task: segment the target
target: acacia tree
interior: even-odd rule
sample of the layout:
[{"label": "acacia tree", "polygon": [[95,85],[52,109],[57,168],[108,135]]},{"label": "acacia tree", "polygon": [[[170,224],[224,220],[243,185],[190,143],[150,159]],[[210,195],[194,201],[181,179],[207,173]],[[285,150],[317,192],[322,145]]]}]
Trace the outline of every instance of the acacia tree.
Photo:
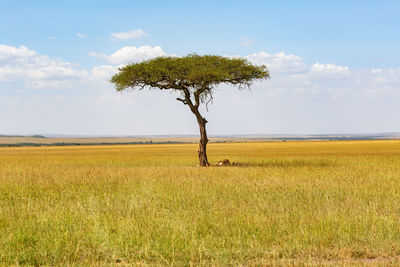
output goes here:
[{"label": "acacia tree", "polygon": [[237,85],[241,88],[249,87],[255,79],[265,79],[269,78],[269,72],[265,66],[257,66],[253,65],[243,58],[230,58],[212,55],[201,55],[191,54],[184,57],[160,57],[138,63],[131,64],[119,69],[119,72],[112,77],[111,81],[115,86],[117,91],[122,91],[132,88],[138,88],[139,90],[147,88],[157,88],[163,90],[172,90],[181,93],[177,100],[188,106],[191,111],[196,117],[200,131],[200,140],[198,153],[200,166],[209,166],[206,150],[208,140],[206,130],[206,125],[207,121],[201,114],[199,110],[200,104],[208,104],[213,98],[213,94],[216,86],[223,83]]}]

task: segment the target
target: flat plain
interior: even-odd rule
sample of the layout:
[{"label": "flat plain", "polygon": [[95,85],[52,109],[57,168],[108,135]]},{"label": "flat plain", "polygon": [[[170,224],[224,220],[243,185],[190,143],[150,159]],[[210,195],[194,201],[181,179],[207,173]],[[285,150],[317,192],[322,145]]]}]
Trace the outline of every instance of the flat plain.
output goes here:
[{"label": "flat plain", "polygon": [[341,265],[376,265],[399,264],[400,246],[400,140],[377,141],[272,142],[258,143],[215,143],[208,145],[210,163],[226,158],[240,165],[202,168],[197,167],[197,144],[160,144],[136,145],[0,148],[0,263],[7,265],[112,265],[116,264],[159,265]]},{"label": "flat plain", "polygon": [[[47,137],[46,138],[23,136],[0,136],[0,145],[14,145],[23,143],[24,144],[34,144],[51,145],[60,144],[69,145],[73,144],[86,145],[92,145],[96,144],[100,145],[103,143],[111,144],[148,143],[150,142],[155,143],[198,143],[198,137],[55,137],[51,138]],[[231,138],[210,138],[210,142],[227,142],[238,141]]]}]

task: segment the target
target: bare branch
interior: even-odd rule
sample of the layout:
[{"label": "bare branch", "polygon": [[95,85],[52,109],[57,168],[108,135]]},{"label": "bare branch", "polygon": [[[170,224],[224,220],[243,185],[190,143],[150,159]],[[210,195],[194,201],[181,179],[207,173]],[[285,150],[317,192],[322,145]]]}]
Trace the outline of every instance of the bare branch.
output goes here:
[{"label": "bare branch", "polygon": [[211,105],[213,102],[213,97],[211,93],[209,96],[210,97],[208,101],[206,103],[206,110],[208,113],[209,109],[208,111],[208,105],[211,101]]},{"label": "bare branch", "polygon": [[188,105],[188,102],[185,100],[180,98],[176,98],[176,100],[183,102],[183,104]]}]

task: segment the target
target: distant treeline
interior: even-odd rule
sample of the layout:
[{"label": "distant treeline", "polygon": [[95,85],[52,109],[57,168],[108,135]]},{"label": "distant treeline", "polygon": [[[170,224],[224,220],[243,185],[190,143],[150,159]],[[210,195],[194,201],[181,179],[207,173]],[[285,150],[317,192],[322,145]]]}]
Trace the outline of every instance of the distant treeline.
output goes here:
[{"label": "distant treeline", "polygon": [[24,138],[28,137],[35,138],[41,138],[43,139],[47,137],[40,135],[25,136],[15,135],[0,135],[0,137],[19,137]]},{"label": "distant treeline", "polygon": [[35,147],[42,146],[79,146],[100,145],[119,145],[140,144],[177,144],[188,143],[186,142],[166,141],[162,142],[144,141],[145,142],[139,141],[137,142],[106,142],[86,143],[75,143],[71,142],[65,143],[67,142],[51,143],[48,144],[44,143],[31,143],[27,142],[23,143],[7,144],[0,144],[0,147],[16,147],[31,146]]},{"label": "distant treeline", "polygon": [[356,136],[351,136],[349,137],[298,137],[278,138],[268,138],[271,140],[275,140],[280,141],[278,140],[285,141],[340,141],[365,140],[382,140],[387,138],[378,137],[374,137]]}]

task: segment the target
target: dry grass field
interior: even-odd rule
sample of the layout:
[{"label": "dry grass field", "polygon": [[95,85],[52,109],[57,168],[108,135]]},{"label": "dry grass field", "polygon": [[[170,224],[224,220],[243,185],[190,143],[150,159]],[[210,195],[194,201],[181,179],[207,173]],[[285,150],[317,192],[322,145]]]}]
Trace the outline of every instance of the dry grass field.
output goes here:
[{"label": "dry grass field", "polygon": [[400,140],[381,141],[311,142],[289,142],[209,144],[209,156],[211,163],[226,158],[241,164],[236,166],[197,168],[196,144],[137,145],[0,148],[0,263],[7,265],[112,265],[116,264],[183,265],[342,265],[400,265]]}]

